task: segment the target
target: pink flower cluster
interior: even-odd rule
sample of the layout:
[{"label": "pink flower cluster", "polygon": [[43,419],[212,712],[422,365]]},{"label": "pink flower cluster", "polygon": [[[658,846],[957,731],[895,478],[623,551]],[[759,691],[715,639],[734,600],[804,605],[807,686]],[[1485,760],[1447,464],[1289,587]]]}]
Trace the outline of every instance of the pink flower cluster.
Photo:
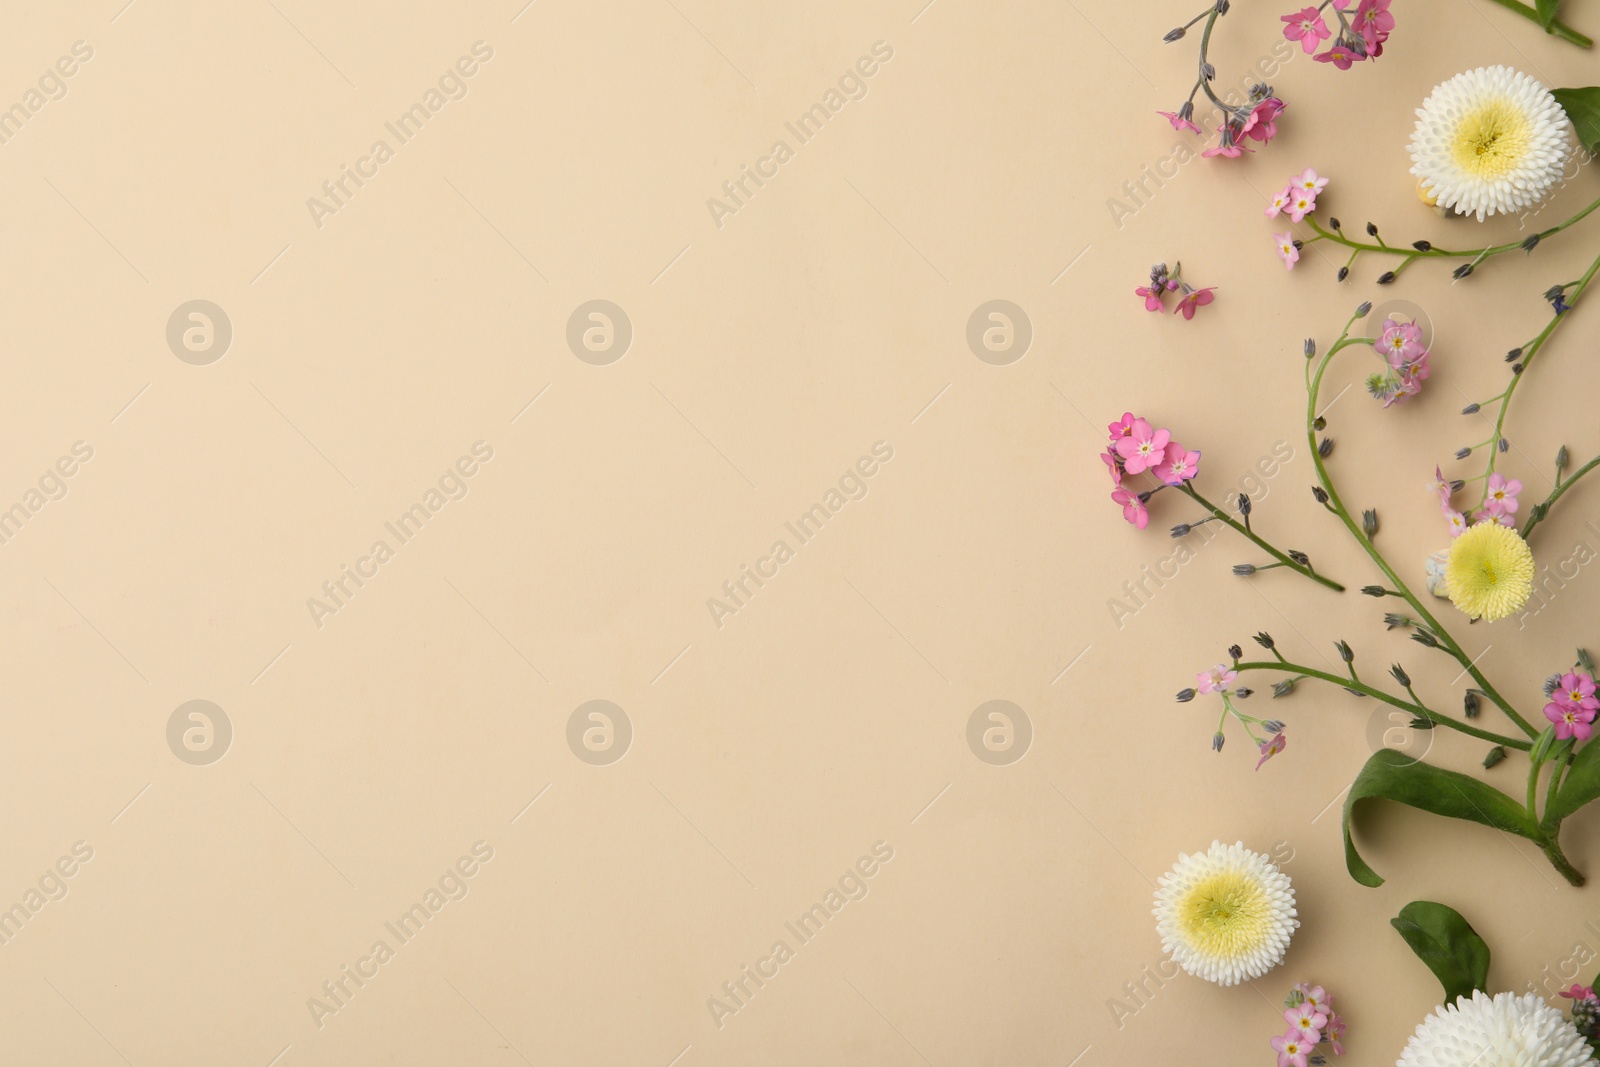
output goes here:
[{"label": "pink flower cluster", "polygon": [[1452,502],[1456,484],[1445,478],[1437,465],[1435,477],[1429,484],[1429,490],[1436,494],[1453,539],[1477,522],[1494,521],[1506,526],[1515,526],[1515,515],[1520,507],[1518,497],[1523,487],[1519,479],[1507,478],[1497,472],[1488,476],[1484,505],[1469,518],[1463,511],[1456,510]]},{"label": "pink flower cluster", "polygon": [[[1367,387],[1374,397],[1382,400],[1384,407],[1403,402],[1421,392],[1421,382],[1430,376],[1429,350],[1424,345],[1422,329],[1416,322],[1386,318],[1380,336],[1374,343],[1374,351],[1384,359],[1387,365],[1385,371],[1368,376]],[[1516,506],[1513,499],[1510,510]]]},{"label": "pink flower cluster", "polygon": [[[1277,120],[1286,108],[1285,101],[1271,94],[1271,87],[1259,86],[1251,94],[1249,105],[1226,109],[1227,119],[1221,127],[1218,144],[1201,152],[1202,157],[1240,158],[1244,152],[1254,152],[1245,143],[1251,140],[1265,145],[1278,134]],[[1203,134],[1202,128],[1193,121],[1193,103],[1188,101],[1176,112],[1157,111],[1175,130]]]},{"label": "pink flower cluster", "polygon": [[[1395,19],[1390,10],[1391,0],[1361,0],[1352,14],[1349,9],[1349,0],[1322,0],[1321,4],[1281,16],[1284,27],[1283,34],[1286,39],[1299,42],[1305,54],[1315,53],[1323,41],[1332,41],[1328,49],[1314,57],[1316,61],[1332,64],[1341,70],[1349,70],[1353,64],[1381,56],[1385,42],[1395,26]],[[1322,11],[1331,4],[1340,27],[1336,35],[1325,22]]]},{"label": "pink flower cluster", "polygon": [[1174,314],[1182,314],[1186,320],[1192,320],[1198,308],[1213,303],[1215,287],[1197,288],[1188,285],[1181,279],[1181,265],[1169,275],[1166,263],[1159,263],[1152,268],[1148,285],[1135,288],[1134,293],[1143,299],[1146,310],[1154,312],[1164,310],[1167,293],[1182,292],[1173,309]]},{"label": "pink flower cluster", "polygon": [[1596,715],[1600,710],[1600,699],[1595,696],[1595,680],[1589,673],[1582,671],[1570,671],[1546,684],[1550,701],[1544,708],[1545,717],[1554,725],[1555,738],[1585,740],[1591,736]]},{"label": "pink flower cluster", "polygon": [[1327,1044],[1334,1055],[1343,1055],[1342,1039],[1346,1029],[1345,1021],[1331,1007],[1332,996],[1321,987],[1300,983],[1295,986],[1285,1001],[1286,1007],[1283,1016],[1289,1026],[1285,1033],[1271,1039],[1270,1045],[1277,1053],[1277,1067],[1307,1067],[1314,1059],[1321,1061],[1323,1057],[1316,1051],[1321,1044]]},{"label": "pink flower cluster", "polygon": [[[1316,209],[1317,195],[1328,185],[1329,179],[1319,176],[1315,170],[1308,167],[1300,174],[1291,178],[1288,183],[1273,199],[1264,212],[1267,218],[1274,219],[1286,212],[1291,222],[1300,223]],[[1300,245],[1291,230],[1273,236],[1278,252],[1287,269],[1292,270],[1300,257]]]},{"label": "pink flower cluster", "polygon": [[1175,486],[1196,476],[1200,452],[1188,450],[1173,440],[1169,430],[1155,428],[1146,420],[1128,412],[1118,421],[1108,425],[1110,444],[1100,456],[1108,468],[1114,488],[1110,498],[1123,509],[1124,518],[1141,530],[1147,527],[1149,519],[1147,507],[1148,495],[1123,485],[1124,477],[1148,472],[1166,486]]}]

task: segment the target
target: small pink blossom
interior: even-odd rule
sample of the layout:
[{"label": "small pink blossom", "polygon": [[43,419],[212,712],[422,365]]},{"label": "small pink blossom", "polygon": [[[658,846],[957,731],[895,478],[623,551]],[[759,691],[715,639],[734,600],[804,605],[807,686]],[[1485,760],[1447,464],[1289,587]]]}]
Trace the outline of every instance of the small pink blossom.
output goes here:
[{"label": "small pink blossom", "polygon": [[1299,223],[1303,221],[1306,216],[1314,212],[1316,208],[1316,193],[1303,190],[1299,190],[1292,196],[1286,209],[1292,222]]},{"label": "small pink blossom", "polygon": [[[1256,766],[1256,771],[1272,757],[1282,752],[1286,746],[1286,733],[1280,730],[1268,740],[1259,743],[1260,757]],[[1318,1035],[1312,1033],[1304,1035],[1309,1043],[1315,1045]]]},{"label": "small pink blossom", "polygon": [[1330,1011],[1326,1028],[1322,1036],[1323,1040],[1329,1044],[1335,1056],[1341,1056],[1345,1053],[1341,1040],[1346,1030],[1346,1022],[1342,1017]]},{"label": "small pink blossom", "polygon": [[1137,493],[1133,492],[1128,489],[1119,487],[1112,492],[1111,499],[1122,507],[1124,519],[1141,531],[1147,527],[1149,519],[1148,512],[1144,502]]},{"label": "small pink blossom", "polygon": [[1287,270],[1292,270],[1300,257],[1300,250],[1296,245],[1292,230],[1279,234],[1273,234],[1279,256],[1283,261]]},{"label": "small pink blossom", "polygon": [[1132,436],[1134,428],[1140,420],[1131,412],[1125,412],[1119,421],[1108,424],[1108,432],[1110,441],[1114,444],[1120,439]]},{"label": "small pink blossom", "polygon": [[1449,479],[1444,478],[1441,467],[1436,465],[1435,477],[1428,485],[1428,490],[1437,496],[1441,504],[1449,510],[1448,505],[1454,491],[1454,487]]},{"label": "small pink blossom", "polygon": [[1554,734],[1557,739],[1574,738],[1578,740],[1584,740],[1591,736],[1596,710],[1572,706],[1559,701],[1550,701],[1543,709],[1548,720],[1554,724]]},{"label": "small pink blossom", "polygon": [[1310,193],[1314,198],[1329,184],[1329,179],[1321,176],[1312,168],[1308,167],[1298,176],[1291,179],[1290,188]]},{"label": "small pink blossom", "polygon": [[1164,460],[1166,447],[1170,439],[1170,432],[1165,429],[1155,429],[1145,419],[1136,419],[1130,435],[1117,440],[1115,447],[1118,454],[1124,461],[1126,473],[1137,474],[1152,468]]},{"label": "small pink blossom", "polygon": [[1276,218],[1282,211],[1286,209],[1292,198],[1294,190],[1292,186],[1287,186],[1276,195],[1264,212],[1267,219]]},{"label": "small pink blossom", "polygon": [[1462,511],[1446,510],[1445,517],[1452,539],[1461,535],[1470,525]]},{"label": "small pink blossom", "polygon": [[1198,134],[1202,132],[1199,126],[1178,114],[1172,112],[1158,111],[1157,113],[1168,120],[1173,129],[1181,132],[1186,130]]},{"label": "small pink blossom", "polygon": [[1374,350],[1385,357],[1393,367],[1398,369],[1404,364],[1414,360],[1425,351],[1421,327],[1414,322],[1386,318],[1379,338],[1374,344]]},{"label": "small pink blossom", "polygon": [[1270,1044],[1278,1054],[1277,1062],[1279,1067],[1308,1067],[1309,1057],[1315,1046],[1306,1040],[1306,1035],[1294,1027],[1290,1027],[1285,1034],[1272,1038]]},{"label": "small pink blossom", "polygon": [[1320,1041],[1321,1033],[1328,1021],[1327,1015],[1312,1004],[1304,1003],[1298,1007],[1286,1009],[1283,1013],[1284,1019],[1294,1028],[1300,1030],[1309,1044],[1315,1045]]},{"label": "small pink blossom", "polygon": [[1280,98],[1270,97],[1256,104],[1240,130],[1241,134],[1264,144],[1272,140],[1277,134],[1277,118],[1287,107]]},{"label": "small pink blossom", "polygon": [[1197,309],[1213,302],[1215,287],[1208,287],[1199,289],[1188,290],[1178,302],[1174,309],[1174,313],[1181,313],[1186,320],[1192,320]]},{"label": "small pink blossom", "polygon": [[1245,152],[1253,152],[1253,149],[1246,148],[1238,144],[1235,137],[1236,128],[1229,126],[1224,128],[1221,141],[1216,145],[1203,151],[1201,155],[1208,158],[1215,157],[1238,158]]},{"label": "small pink blossom", "polygon": [[1237,678],[1237,672],[1220,663],[1209,670],[1197,673],[1197,691],[1201,694],[1226,691]]},{"label": "small pink blossom", "polygon": [[1497,472],[1489,476],[1487,489],[1486,508],[1493,515],[1508,515],[1515,514],[1519,506],[1517,495],[1522,491],[1522,483],[1516,479],[1507,479]]},{"label": "small pink blossom", "polygon": [[1590,711],[1600,710],[1600,698],[1596,697],[1596,682],[1587,672],[1568,672],[1562,675],[1559,685],[1553,694],[1556,700],[1571,706]]},{"label": "small pink blossom", "polygon": [[1147,311],[1155,312],[1164,309],[1163,298],[1166,289],[1162,287],[1154,287],[1140,286],[1135,289],[1135,294],[1144,298],[1145,307]]},{"label": "small pink blossom", "polygon": [[1331,63],[1341,70],[1349,70],[1354,63],[1363,61],[1366,57],[1359,54],[1342,43],[1336,43],[1326,52],[1314,56],[1315,61]]},{"label": "small pink blossom", "polygon": [[1286,24],[1282,34],[1286,39],[1300,42],[1305,54],[1312,54],[1319,46],[1320,41],[1330,38],[1331,34],[1317,7],[1307,7],[1298,12],[1282,16],[1280,20]]},{"label": "small pink blossom", "polygon": [[1574,984],[1566,990],[1560,991],[1558,995],[1567,999],[1578,1000],[1595,999],[1595,994],[1591,987]]},{"label": "small pink blossom", "polygon": [[1152,470],[1155,476],[1167,485],[1176,485],[1195,477],[1201,456],[1200,452],[1187,450],[1180,444],[1169,441],[1165,451],[1163,462]]},{"label": "small pink blossom", "polygon": [[1391,0],[1361,0],[1352,23],[1355,29],[1361,33],[1369,55],[1375,57],[1381,54],[1382,45],[1395,26],[1395,20],[1389,9]]},{"label": "small pink blossom", "polygon": [[1331,1006],[1332,996],[1320,985],[1314,986],[1304,983],[1297,983],[1294,988],[1302,995],[1306,1004],[1331,1016]]},{"label": "small pink blossom", "polygon": [[1100,457],[1108,466],[1114,488],[1120,486],[1122,482],[1122,468],[1117,459],[1116,454],[1113,448],[1108,448],[1106,452],[1101,453]]}]

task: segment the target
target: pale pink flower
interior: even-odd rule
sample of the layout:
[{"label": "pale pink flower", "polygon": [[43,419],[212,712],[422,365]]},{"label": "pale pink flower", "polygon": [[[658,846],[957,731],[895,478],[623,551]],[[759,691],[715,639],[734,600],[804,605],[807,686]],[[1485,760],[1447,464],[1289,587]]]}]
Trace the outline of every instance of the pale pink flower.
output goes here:
[{"label": "pale pink flower", "polygon": [[1208,287],[1199,289],[1188,290],[1178,302],[1174,309],[1174,314],[1181,313],[1186,320],[1192,320],[1197,309],[1213,302],[1215,287]]},{"label": "pale pink flower", "polygon": [[1382,53],[1382,45],[1395,26],[1395,18],[1389,11],[1391,0],[1361,0],[1351,24],[1361,33],[1369,55],[1376,57]]},{"label": "pale pink flower", "polygon": [[1122,507],[1124,519],[1141,530],[1146,528],[1149,520],[1147,508],[1138,493],[1133,492],[1128,489],[1119,487],[1112,492],[1111,499]]},{"label": "pale pink flower", "polygon": [[1329,179],[1318,175],[1314,169],[1308,167],[1298,176],[1291,179],[1290,186],[1293,189],[1308,192],[1314,197],[1319,194],[1329,183]]},{"label": "pale pink flower", "polygon": [[1387,359],[1391,366],[1398,368],[1403,364],[1413,361],[1425,351],[1422,339],[1422,330],[1417,323],[1403,320],[1385,319],[1379,339],[1374,344],[1374,350]]},{"label": "pale pink flower", "polygon": [[1276,218],[1289,204],[1293,196],[1293,190],[1292,186],[1285,186],[1273,199],[1264,212],[1267,218]]},{"label": "pale pink flower", "polygon": [[1303,221],[1306,216],[1314,212],[1316,207],[1316,193],[1303,190],[1299,190],[1292,197],[1286,209],[1292,222],[1299,223]]},{"label": "pale pink flower", "polygon": [[1451,510],[1446,510],[1445,517],[1452,539],[1461,535],[1470,525],[1462,512]]},{"label": "pale pink flower", "polygon": [[1292,270],[1300,257],[1300,251],[1296,246],[1292,230],[1279,234],[1273,234],[1279,256],[1283,261],[1287,270]]},{"label": "pale pink flower", "polygon": [[1489,512],[1495,515],[1511,515],[1517,512],[1519,505],[1517,495],[1522,491],[1522,483],[1516,479],[1507,479],[1497,472],[1489,476],[1487,490],[1486,507]]},{"label": "pale pink flower", "polygon": [[[1274,756],[1282,752],[1286,746],[1286,734],[1281,729],[1268,740],[1259,743],[1260,757],[1255,769],[1259,770],[1262,765]],[[1318,1037],[1314,1032],[1304,1035],[1309,1044],[1315,1045]]]},{"label": "pale pink flower", "polygon": [[1277,135],[1276,119],[1285,109],[1286,105],[1280,98],[1269,97],[1256,104],[1240,130],[1240,134],[1265,144]]},{"label": "pale pink flower", "polygon": [[1308,1067],[1309,1057],[1315,1046],[1306,1040],[1306,1036],[1294,1027],[1290,1027],[1285,1034],[1272,1038],[1270,1043],[1272,1048],[1278,1052],[1277,1067]]},{"label": "pale pink flower", "polygon": [[1106,452],[1101,453],[1100,457],[1108,466],[1114,488],[1120,486],[1122,481],[1122,469],[1116,458],[1115,450],[1109,447]]},{"label": "pale pink flower", "polygon": [[1559,685],[1552,695],[1557,701],[1586,710],[1600,710],[1600,698],[1596,697],[1596,682],[1587,672],[1566,672],[1561,678]]},{"label": "pale pink flower", "polygon": [[1314,57],[1315,61],[1331,63],[1341,70],[1349,70],[1354,63],[1363,61],[1366,57],[1359,54],[1342,43],[1334,44],[1328,51]]},{"label": "pale pink flower", "polygon": [[1557,739],[1574,738],[1578,740],[1586,740],[1593,731],[1593,723],[1597,713],[1595,710],[1571,706],[1558,701],[1551,701],[1543,709],[1548,720],[1554,724],[1554,734]]},{"label": "pale pink flower", "polygon": [[1297,1007],[1286,1009],[1283,1013],[1284,1019],[1293,1027],[1301,1031],[1308,1043],[1314,1045],[1320,1041],[1321,1033],[1328,1021],[1327,1015],[1311,1003],[1304,1003]]},{"label": "pale pink flower", "polygon": [[1438,497],[1442,505],[1448,505],[1454,491],[1454,487],[1449,479],[1444,478],[1441,468],[1436,465],[1435,478],[1428,485],[1427,489]]},{"label": "pale pink flower", "polygon": [[1131,412],[1125,412],[1119,421],[1108,424],[1108,430],[1109,438],[1114,445],[1120,438],[1131,437],[1135,426],[1140,420]]},{"label": "pale pink flower", "polygon": [[1237,672],[1222,664],[1218,664],[1209,670],[1197,673],[1197,691],[1201,694],[1226,691],[1237,680]]}]

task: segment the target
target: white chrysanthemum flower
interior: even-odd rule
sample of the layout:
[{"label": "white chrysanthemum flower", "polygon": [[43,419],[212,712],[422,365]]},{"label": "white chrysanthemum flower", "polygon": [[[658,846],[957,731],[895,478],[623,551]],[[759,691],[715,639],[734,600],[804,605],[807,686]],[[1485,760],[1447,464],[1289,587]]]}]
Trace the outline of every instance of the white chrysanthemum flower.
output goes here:
[{"label": "white chrysanthemum flower", "polygon": [[1571,152],[1568,117],[1547,88],[1533,78],[1503,65],[1463,72],[1437,86],[1416,112],[1417,120],[1409,150],[1423,193],[1441,206],[1483,220],[1488,214],[1518,212],[1540,202],[1561,177]]},{"label": "white chrysanthemum flower", "polygon": [[1491,998],[1479,989],[1469,998],[1460,996],[1454,1005],[1440,1006],[1421,1023],[1399,1058],[1396,1067],[1456,1067],[1470,1063],[1474,1067],[1577,1067],[1597,1062],[1586,1041],[1559,1011],[1534,994],[1519,996],[1505,991]]},{"label": "white chrysanthemum flower", "polygon": [[1153,911],[1163,949],[1189,974],[1227,987],[1261,976],[1281,961],[1298,923],[1291,883],[1265,856],[1246,849],[1241,842],[1227,846],[1216,840],[1206,853],[1181,854],[1173,869],[1161,877]]}]

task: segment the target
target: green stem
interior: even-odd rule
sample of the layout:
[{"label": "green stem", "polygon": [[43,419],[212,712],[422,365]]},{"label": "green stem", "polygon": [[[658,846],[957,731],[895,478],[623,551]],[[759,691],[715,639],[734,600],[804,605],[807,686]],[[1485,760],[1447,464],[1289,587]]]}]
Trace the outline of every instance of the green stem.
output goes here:
[{"label": "green stem", "polygon": [[[1594,40],[1575,30],[1558,20],[1554,20],[1545,31],[1582,48],[1591,48]],[[1518,0],[1493,0],[1498,4],[1536,23],[1540,22],[1537,10]]]},{"label": "green stem", "polygon": [[1571,865],[1560,848],[1558,840],[1559,826],[1551,829],[1540,843],[1542,849],[1547,858],[1571,885],[1580,887],[1584,885],[1586,880],[1583,874]]},{"label": "green stem", "polygon": [[1332,359],[1343,347],[1366,340],[1347,341],[1350,328],[1357,319],[1352,316],[1336,343],[1322,356],[1309,386],[1306,425],[1308,443],[1320,484],[1328,494],[1332,509],[1351,535],[1388,579],[1388,585],[1397,590],[1443,645],[1471,676],[1479,688],[1530,738],[1537,737],[1537,732],[1491,684],[1459,645],[1389,564],[1345,506],[1327,470],[1316,441],[1317,403],[1321,382]]},{"label": "green stem", "polygon": [[1572,476],[1558,483],[1546,500],[1531,510],[1529,517],[1521,532],[1522,537],[1526,540],[1537,525],[1547,517],[1550,507],[1565,494],[1568,489],[1586,474],[1600,466],[1600,456],[1597,456],[1575,471]]},{"label": "green stem", "polygon": [[1503,429],[1515,391],[1536,358],[1564,319],[1572,313],[1577,303],[1600,269],[1600,256],[1597,256],[1583,276],[1571,285],[1567,311],[1555,314],[1537,337],[1524,348],[1521,361],[1522,370],[1514,375],[1500,399],[1492,437],[1484,444],[1490,448],[1482,496],[1478,505],[1480,509],[1487,500],[1488,488],[1487,477],[1496,471],[1500,454],[1499,443],[1503,438]]},{"label": "green stem", "polygon": [[1486,741],[1523,751],[1530,751],[1532,742],[1495,733],[1432,710],[1420,704],[1398,698],[1384,691],[1356,681],[1300,664],[1263,661],[1247,661],[1236,664],[1233,669],[1242,672],[1267,670],[1293,673],[1322,680],[1348,690],[1354,690],[1433,722]]},{"label": "green stem", "polygon": [[[1432,247],[1426,250],[1411,248],[1399,248],[1382,243],[1377,244],[1355,240],[1344,235],[1341,231],[1325,228],[1313,217],[1308,215],[1305,220],[1318,235],[1317,239],[1330,241],[1359,253],[1364,252],[1401,256],[1401,262],[1395,271],[1397,275],[1414,261],[1420,259],[1461,259],[1479,263],[1491,257],[1522,248],[1526,239],[1469,250],[1451,250]],[[1600,209],[1599,197],[1568,219],[1536,234],[1542,240],[1563,231]]]},{"label": "green stem", "polygon": [[1337,592],[1345,592],[1345,586],[1317,573],[1310,567],[1298,563],[1257,535],[1245,525],[1235,520],[1196,491],[1189,482],[1183,482],[1177,487],[1208,510],[1213,517],[1221,521],[1247,538],[1274,557],[1280,565],[1288,567]]}]

